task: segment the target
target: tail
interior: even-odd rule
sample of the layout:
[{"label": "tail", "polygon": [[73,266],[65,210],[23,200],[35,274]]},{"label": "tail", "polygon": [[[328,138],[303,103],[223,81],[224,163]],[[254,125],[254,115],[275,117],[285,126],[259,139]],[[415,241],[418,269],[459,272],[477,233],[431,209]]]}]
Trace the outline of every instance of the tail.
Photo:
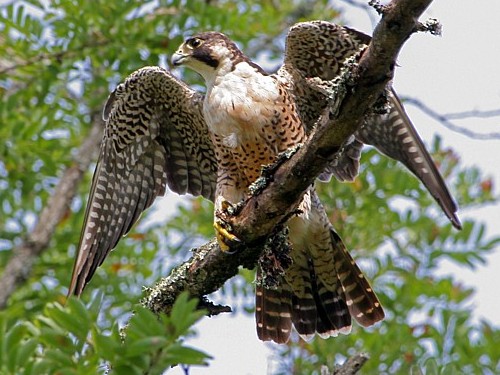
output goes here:
[{"label": "tail", "polygon": [[[256,321],[257,333],[260,340],[265,341],[273,341],[277,343],[286,343],[289,339],[292,327],[291,312],[291,308],[292,292],[289,286],[282,280],[275,289],[268,289],[260,284],[256,285]],[[260,269],[257,269],[257,280],[260,280]]]},{"label": "tail", "polygon": [[360,129],[355,136],[363,142],[372,145],[386,155],[404,164],[414,175],[418,177],[440,206],[455,228],[461,229],[461,223],[457,215],[458,207],[447,187],[445,182],[403,107],[395,92],[391,91],[389,95],[390,105],[390,110],[388,114],[368,118],[367,124]]},{"label": "tail", "polygon": [[[316,334],[324,338],[350,333],[352,317],[362,326],[368,327],[383,319],[385,315],[382,306],[367,280],[348,252],[340,237],[331,227],[321,206],[316,206],[311,213],[312,219],[292,218],[291,225],[292,250],[290,255],[293,261],[276,289],[267,289],[259,284],[256,289],[256,320],[258,337],[265,342],[270,340],[280,343],[286,343],[289,339],[292,326],[306,341]],[[300,234],[306,247],[301,248],[299,241],[293,241],[292,228],[301,225],[308,226],[307,231]]]},{"label": "tail", "polygon": [[338,278],[342,288],[342,291],[346,299],[346,303],[349,307],[349,312],[360,325],[368,327],[384,319],[385,315],[381,304],[366,278],[349,253],[338,234],[332,229],[330,233],[332,241],[339,259],[336,259],[336,267]]}]

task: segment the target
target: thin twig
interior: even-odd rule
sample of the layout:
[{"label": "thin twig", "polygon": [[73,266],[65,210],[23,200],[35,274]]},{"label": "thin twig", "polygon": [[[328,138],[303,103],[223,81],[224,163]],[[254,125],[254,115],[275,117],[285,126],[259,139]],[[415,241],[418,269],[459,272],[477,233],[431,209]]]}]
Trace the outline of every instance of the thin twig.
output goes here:
[{"label": "thin twig", "polygon": [[342,365],[334,370],[333,375],[353,375],[357,373],[361,368],[369,359],[369,355],[365,353],[357,353],[351,357]]},{"label": "thin twig", "polygon": [[440,114],[420,100],[412,97],[405,97],[403,100],[405,104],[410,104],[416,107],[430,117],[434,119],[447,128],[453,131],[464,135],[472,139],[487,140],[500,139],[500,133],[496,132],[484,133],[479,133],[464,127],[457,125],[450,121],[452,119],[456,120],[474,117],[483,118],[488,118],[500,116],[500,110],[482,111],[471,111],[447,114]]},{"label": "thin twig", "polygon": [[71,58],[82,55],[82,51],[91,48],[95,48],[104,46],[110,43],[110,40],[101,40],[101,41],[84,44],[76,49],[66,50],[47,53],[42,53],[38,55],[32,57],[25,60],[20,61],[13,64],[9,65],[3,60],[0,71],[0,75],[5,74],[18,69],[29,66],[46,61],[51,62]]},{"label": "thin twig", "polygon": [[487,118],[500,117],[500,109],[495,109],[493,110],[483,110],[485,111],[477,110],[472,110],[460,112],[448,113],[441,115],[444,117],[450,119],[456,119],[479,118]]},{"label": "thin twig", "polygon": [[368,354],[364,353],[357,353],[351,357],[346,360],[342,365],[336,367],[332,373],[327,366],[321,366],[321,375],[353,375],[357,374],[362,367],[370,358]]}]

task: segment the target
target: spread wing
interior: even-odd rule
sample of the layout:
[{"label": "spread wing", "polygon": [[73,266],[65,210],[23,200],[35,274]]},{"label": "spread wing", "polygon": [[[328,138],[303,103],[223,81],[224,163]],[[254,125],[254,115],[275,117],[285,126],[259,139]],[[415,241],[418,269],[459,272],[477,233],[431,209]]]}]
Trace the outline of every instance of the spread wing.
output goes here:
[{"label": "spread wing", "polygon": [[311,130],[326,104],[325,97],[308,83],[304,79],[317,77],[323,80],[331,80],[339,75],[342,64],[345,59],[359,51],[361,47],[369,43],[370,37],[354,30],[324,21],[313,21],[295,24],[291,27],[287,37],[284,63],[277,74],[292,79],[300,114],[307,130]]},{"label": "spread wing", "polygon": [[158,67],[145,67],[131,74],[110,96],[104,110],[106,125],[84,219],[84,223],[78,248],[69,293],[79,295],[109,252],[114,248],[121,237],[128,232],[144,210],[150,206],[156,197],[164,194],[167,186],[178,194],[190,193],[214,200],[217,165],[213,148],[202,112],[203,96],[188,87],[165,70]]},{"label": "spread wing", "polygon": [[[345,145],[344,149],[320,177],[324,180],[333,174],[341,181],[354,179],[358,173],[361,150],[361,143],[373,145],[381,152],[401,162],[420,179],[456,228],[461,228],[460,221],[456,213],[458,208],[437,168],[405,111],[392,88],[389,93],[390,110],[386,115],[370,115],[363,126],[355,135],[355,140]],[[306,128],[310,131],[327,103],[324,96],[307,83],[306,78],[318,77],[324,80],[331,80],[339,74],[343,61],[369,42],[371,38],[360,32],[323,21],[314,21],[296,24],[292,27],[287,37],[285,61],[278,74],[286,80],[291,80],[299,112],[305,124]]]},{"label": "spread wing", "polygon": [[357,133],[356,137],[365,143],[373,146],[386,155],[401,162],[415,175],[420,179],[456,228],[461,229],[461,224],[457,214],[458,207],[447,187],[445,182],[431,156],[427,151],[420,137],[411,122],[395,92],[391,90],[389,98],[391,108],[388,114],[370,117]]}]

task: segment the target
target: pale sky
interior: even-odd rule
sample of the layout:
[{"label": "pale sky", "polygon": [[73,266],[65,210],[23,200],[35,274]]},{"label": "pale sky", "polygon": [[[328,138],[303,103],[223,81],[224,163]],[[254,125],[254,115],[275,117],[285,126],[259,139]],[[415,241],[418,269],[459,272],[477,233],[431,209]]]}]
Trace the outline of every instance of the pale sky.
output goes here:
[{"label": "pale sky", "polygon": [[[440,113],[451,113],[474,109],[485,110],[500,108],[500,23],[498,19],[500,12],[500,1],[484,0],[469,1],[441,0],[433,3],[421,20],[431,17],[439,19],[443,25],[443,37],[435,37],[428,34],[415,35],[406,43],[398,60],[399,67],[396,72],[394,86],[400,95],[418,98]],[[272,354],[269,349],[273,344],[262,344],[256,337],[254,317],[241,315],[235,316],[227,315],[204,319],[194,327],[198,330],[198,338],[187,341],[193,346],[204,350],[216,357],[208,368],[190,368],[190,375],[233,374],[273,374],[273,366],[266,361]],[[465,166],[479,165],[486,175],[492,176],[497,192],[500,185],[500,140],[474,140],[448,130],[411,106],[407,106],[407,111],[425,142],[430,142],[435,133],[441,135],[444,146],[452,146],[460,155]],[[495,324],[500,325],[500,293],[496,286],[500,284],[500,274],[497,267],[500,263],[500,252],[498,248],[489,259],[489,264],[472,271],[446,265],[442,269],[443,274],[453,273],[462,283],[475,287],[477,292],[473,299],[477,317],[485,317]],[[463,210],[459,212],[462,219],[473,218],[487,222],[489,236],[500,235],[500,204],[483,208]],[[370,20],[363,11],[351,8],[340,2],[334,2],[345,8],[344,17],[346,25],[371,34],[372,28]],[[500,132],[500,118],[488,119],[471,119],[459,122],[461,126],[482,133]],[[172,202],[172,195],[167,195],[160,204]],[[172,369],[168,374],[184,374],[180,369]]]}]

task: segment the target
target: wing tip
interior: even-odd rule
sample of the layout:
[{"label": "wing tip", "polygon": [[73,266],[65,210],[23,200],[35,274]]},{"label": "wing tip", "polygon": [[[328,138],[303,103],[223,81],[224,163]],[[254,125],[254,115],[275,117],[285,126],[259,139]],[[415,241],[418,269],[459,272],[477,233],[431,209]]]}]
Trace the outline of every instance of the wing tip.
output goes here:
[{"label": "wing tip", "polygon": [[453,226],[454,227],[458,230],[462,230],[462,224],[456,212],[454,212],[449,215],[448,216]]},{"label": "wing tip", "polygon": [[76,265],[75,265],[73,273],[70,284],[68,288],[67,297],[68,298],[72,296],[80,297],[85,287],[86,283],[82,283],[81,278],[82,280],[82,275],[78,273],[76,273]]},{"label": "wing tip", "polygon": [[458,210],[458,206],[451,194],[447,188],[443,179],[443,186],[441,190],[441,194],[434,194],[432,190],[428,189],[431,194],[434,198],[451,223],[453,227],[459,230],[463,230],[462,224],[457,212]]},{"label": "wing tip", "polygon": [[102,116],[103,121],[108,121],[116,99],[116,89],[110,93],[103,109]]}]

